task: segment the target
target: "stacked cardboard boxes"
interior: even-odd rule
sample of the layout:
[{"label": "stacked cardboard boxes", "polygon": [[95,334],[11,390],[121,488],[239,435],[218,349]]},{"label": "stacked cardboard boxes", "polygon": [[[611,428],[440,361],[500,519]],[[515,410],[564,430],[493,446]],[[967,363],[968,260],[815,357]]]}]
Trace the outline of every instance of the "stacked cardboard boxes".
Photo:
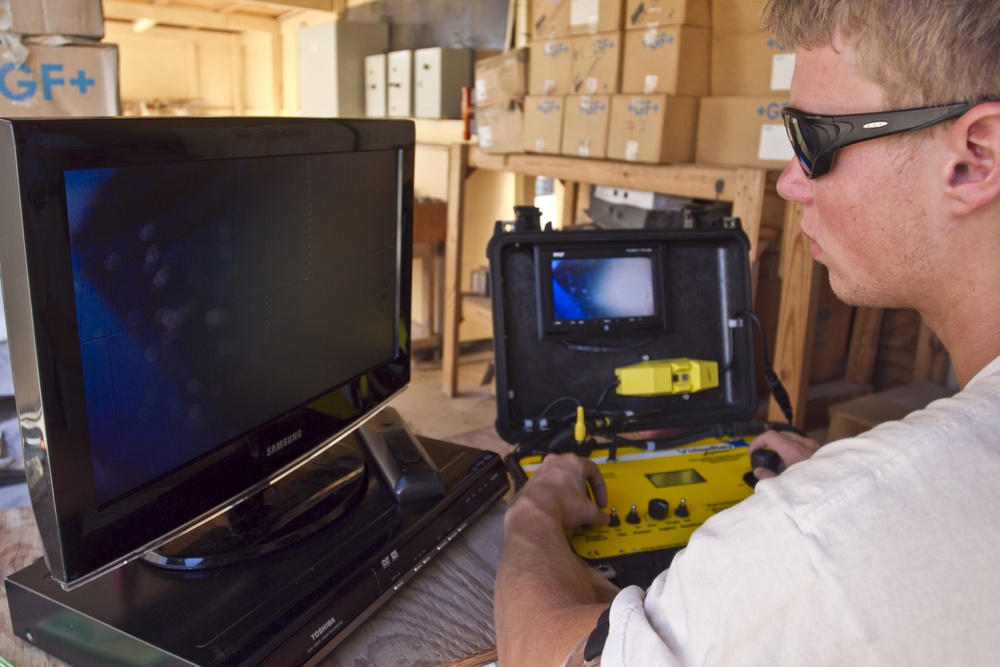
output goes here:
[{"label": "stacked cardboard boxes", "polygon": [[[526,95],[515,104],[505,98],[505,106],[478,110],[479,124],[489,129],[479,140],[489,151],[528,152],[654,163],[689,162],[782,169],[792,156],[779,112],[788,103],[794,51],[763,36],[759,23],[763,0],[530,0],[530,41],[524,52],[527,69]],[[518,143],[508,134],[520,128],[521,139]]]},{"label": "stacked cardboard boxes", "polygon": [[702,99],[699,116],[696,159],[700,162],[782,169],[792,156],[780,115],[781,108],[787,105],[794,60],[792,49],[764,36],[758,19],[765,0],[712,0],[711,95]]},{"label": "stacked cardboard boxes", "polygon": [[476,124],[478,129],[479,145],[486,151],[500,153],[512,153],[521,152],[525,96],[527,92],[529,49],[521,48],[480,60],[475,64],[474,99]]},{"label": "stacked cardboard boxes", "polygon": [[100,43],[105,33],[101,0],[9,0],[0,4],[0,116],[59,116],[88,115],[95,116],[118,115],[120,111],[117,45]]},{"label": "stacked cardboard boxes", "polygon": [[698,98],[708,93],[710,39],[708,3],[703,0],[533,0],[528,85],[528,95],[525,100],[523,151],[659,163],[693,160]]}]

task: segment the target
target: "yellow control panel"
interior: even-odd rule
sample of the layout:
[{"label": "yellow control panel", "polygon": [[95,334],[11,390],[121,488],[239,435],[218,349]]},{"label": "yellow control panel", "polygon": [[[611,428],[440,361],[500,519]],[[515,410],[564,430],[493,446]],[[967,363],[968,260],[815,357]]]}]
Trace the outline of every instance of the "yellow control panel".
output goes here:
[{"label": "yellow control panel", "polygon": [[[615,459],[609,461],[605,450],[596,451],[592,458],[599,467],[608,489],[610,526],[591,527],[568,531],[567,535],[575,553],[588,561],[597,561],[632,554],[685,546],[694,530],[715,514],[739,502],[753,493],[753,489],[744,478],[752,470],[747,448],[752,438],[724,440],[710,438],[697,441],[680,448],[661,451],[649,451],[635,447],[619,447]],[[529,456],[518,462],[528,478],[539,468],[541,456]]]}]

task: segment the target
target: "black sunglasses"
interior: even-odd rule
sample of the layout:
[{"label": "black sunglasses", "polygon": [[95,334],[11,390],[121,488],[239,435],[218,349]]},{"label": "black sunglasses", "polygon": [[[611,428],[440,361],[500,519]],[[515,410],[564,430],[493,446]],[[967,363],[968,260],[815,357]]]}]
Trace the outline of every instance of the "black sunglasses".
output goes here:
[{"label": "black sunglasses", "polygon": [[829,172],[832,166],[834,154],[839,149],[855,143],[903,132],[919,130],[950,119],[956,118],[981,102],[969,102],[940,106],[870,113],[842,115],[828,115],[810,114],[792,107],[782,109],[783,121],[795,154],[808,179],[815,179]]}]

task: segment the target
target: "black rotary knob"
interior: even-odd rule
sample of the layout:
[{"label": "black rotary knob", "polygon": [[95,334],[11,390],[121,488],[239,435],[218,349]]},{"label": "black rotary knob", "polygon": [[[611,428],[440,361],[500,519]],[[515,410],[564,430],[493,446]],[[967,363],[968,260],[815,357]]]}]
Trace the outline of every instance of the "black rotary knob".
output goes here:
[{"label": "black rotary knob", "polygon": [[665,499],[654,498],[649,501],[648,508],[648,512],[650,517],[655,520],[663,520],[667,518],[669,514],[669,504]]}]

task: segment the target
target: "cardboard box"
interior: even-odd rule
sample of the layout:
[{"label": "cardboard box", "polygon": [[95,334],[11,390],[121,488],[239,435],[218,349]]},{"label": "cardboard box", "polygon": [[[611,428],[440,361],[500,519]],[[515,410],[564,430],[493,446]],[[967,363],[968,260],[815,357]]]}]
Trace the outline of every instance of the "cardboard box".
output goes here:
[{"label": "cardboard box", "polygon": [[611,95],[572,95],[566,97],[564,115],[562,143],[562,154],[582,157],[605,158],[610,116]]},{"label": "cardboard box", "polygon": [[6,50],[0,50],[0,110],[0,116],[115,116],[121,113],[118,78],[118,45],[96,43],[58,46],[29,45],[28,59],[19,67],[15,66]]},{"label": "cardboard box", "polygon": [[27,35],[63,35],[102,39],[104,35],[104,19],[101,0],[4,0],[0,5],[9,5],[9,24],[4,21],[4,13],[0,11],[0,31],[10,32]]},{"label": "cardboard box", "polygon": [[703,97],[700,103],[696,151],[696,161],[713,164],[760,167],[770,169],[783,169],[794,156],[780,116],[780,109],[789,104],[788,94],[776,94],[772,96],[730,97]]},{"label": "cardboard box", "polygon": [[569,24],[569,34],[575,35],[601,33],[621,30],[623,26],[624,0],[571,0]]},{"label": "cardboard box", "polygon": [[924,408],[933,401],[953,395],[950,389],[934,383],[922,381],[847,401],[830,407],[830,424],[828,434],[828,442],[854,436],[864,432],[882,423],[902,419],[912,412]]},{"label": "cardboard box", "polygon": [[607,158],[612,159],[650,163],[690,162],[694,160],[696,127],[698,112],[698,98],[685,96],[620,94],[613,96],[610,124],[608,135]]},{"label": "cardboard box", "polygon": [[645,94],[662,93],[677,95],[701,96],[709,94],[709,80],[710,34],[707,28],[679,25],[626,31],[621,92]]},{"label": "cardboard box", "polygon": [[561,154],[565,96],[527,96],[524,102],[524,110],[522,144],[523,151],[544,154]]},{"label": "cardboard box", "polygon": [[528,91],[528,66],[530,51],[526,46],[480,60],[475,64],[475,76],[474,103],[478,105],[487,105],[524,97]]},{"label": "cardboard box", "polygon": [[712,20],[709,3],[705,0],[628,0],[626,4],[625,17],[625,28],[629,29],[683,24],[700,26],[708,28],[712,26]]},{"label": "cardboard box", "polygon": [[531,0],[530,11],[531,39],[535,40],[561,37],[569,35],[570,0]]},{"label": "cardboard box", "polygon": [[[809,431],[817,429],[828,429],[830,422],[830,411],[832,407],[838,404],[871,394],[873,388],[869,385],[861,384],[844,379],[840,379],[809,385],[806,390],[806,399],[804,419],[804,430]],[[769,386],[765,389],[769,393]]]},{"label": "cardboard box", "polygon": [[572,74],[573,54],[570,39],[554,39],[532,42],[528,45],[530,50],[529,67],[528,92],[533,95],[549,95],[570,94],[572,86]]},{"label": "cardboard box", "polygon": [[497,104],[481,106],[475,108],[479,146],[484,150],[491,153],[522,153],[523,100],[509,100]]},{"label": "cardboard box", "polygon": [[745,34],[763,34],[760,22],[761,13],[766,0],[712,0],[711,4],[713,35],[718,36]]},{"label": "cardboard box", "polygon": [[711,73],[711,94],[717,96],[740,95],[766,95],[776,91],[789,91],[795,62],[794,49],[783,46],[773,40],[754,34],[712,38]]},{"label": "cardboard box", "polygon": [[415,200],[413,208],[413,243],[437,243],[442,242],[446,239],[447,227],[447,202],[435,200]]},{"label": "cardboard box", "polygon": [[611,32],[573,37],[570,41],[573,53],[571,75],[572,79],[571,90],[572,94],[613,94],[619,91],[622,51],[622,32]]}]

